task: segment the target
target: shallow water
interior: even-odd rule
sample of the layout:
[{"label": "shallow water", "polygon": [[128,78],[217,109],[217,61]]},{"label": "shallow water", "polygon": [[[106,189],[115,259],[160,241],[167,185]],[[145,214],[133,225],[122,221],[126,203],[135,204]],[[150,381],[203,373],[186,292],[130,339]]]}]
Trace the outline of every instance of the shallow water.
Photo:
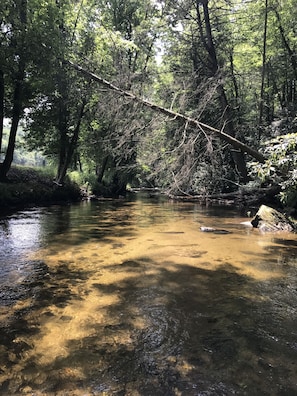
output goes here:
[{"label": "shallow water", "polygon": [[[121,395],[150,396],[161,395],[297,395],[297,283],[297,235],[288,233],[262,234],[257,230],[244,227],[239,223],[248,220],[231,208],[205,208],[195,204],[175,203],[156,198],[139,197],[135,200],[102,202],[25,210],[0,219],[0,319],[0,395]],[[199,226],[217,227],[231,232],[227,234],[203,233]]]}]

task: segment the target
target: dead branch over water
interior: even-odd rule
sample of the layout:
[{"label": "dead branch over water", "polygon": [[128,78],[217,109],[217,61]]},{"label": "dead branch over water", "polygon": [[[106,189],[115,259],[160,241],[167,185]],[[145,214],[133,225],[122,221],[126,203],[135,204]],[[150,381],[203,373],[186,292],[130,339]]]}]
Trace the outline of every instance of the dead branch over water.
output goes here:
[{"label": "dead branch over water", "polygon": [[203,123],[197,120],[163,107],[141,98],[137,96],[130,92],[123,90],[101,77],[70,61],[65,61],[66,65],[67,64],[94,81],[95,81],[122,96],[126,97],[143,105],[153,110],[163,114],[170,117],[174,120],[182,122],[187,124],[193,127],[205,131],[203,132],[213,133],[220,138],[235,148],[247,153],[248,154],[258,161],[262,163],[265,161],[265,157],[261,153],[224,132],[213,127]]}]

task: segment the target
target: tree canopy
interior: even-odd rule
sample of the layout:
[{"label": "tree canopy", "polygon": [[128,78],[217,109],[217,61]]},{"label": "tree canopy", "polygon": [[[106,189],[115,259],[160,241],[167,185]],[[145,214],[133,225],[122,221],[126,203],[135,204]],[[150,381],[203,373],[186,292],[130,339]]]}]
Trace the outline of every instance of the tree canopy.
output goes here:
[{"label": "tree canopy", "polygon": [[[1,24],[0,81],[0,180],[4,181],[11,166],[20,121],[26,130],[25,143],[28,150],[40,150],[56,168],[56,183],[62,184],[68,172],[75,171],[81,174],[81,179],[92,183],[95,192],[107,184],[114,186],[114,193],[121,193],[127,184],[157,186],[173,193],[219,193],[231,191],[246,183],[280,182],[286,194],[287,186],[292,198],[296,189],[296,178],[292,178],[293,169],[284,167],[282,161],[286,162],[288,155],[296,163],[294,150],[278,151],[278,159],[273,166],[283,175],[281,179],[269,179],[268,170],[275,152],[277,136],[283,136],[281,141],[291,147],[292,138],[285,135],[296,132],[296,109],[297,105],[296,84],[297,74],[296,45],[297,11],[293,0],[243,1],[182,0],[176,1],[148,0],[113,0],[106,2],[95,0],[9,0],[0,5]],[[3,126],[6,119],[11,121],[7,145],[3,145]],[[98,85],[89,73],[110,84]],[[121,96],[112,87],[127,93]],[[254,158],[263,165],[253,163]]]}]

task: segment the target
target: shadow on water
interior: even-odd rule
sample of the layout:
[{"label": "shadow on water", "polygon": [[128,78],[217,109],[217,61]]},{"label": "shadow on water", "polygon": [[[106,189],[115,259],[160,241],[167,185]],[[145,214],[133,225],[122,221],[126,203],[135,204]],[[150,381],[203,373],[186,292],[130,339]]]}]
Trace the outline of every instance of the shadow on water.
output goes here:
[{"label": "shadow on water", "polygon": [[[88,275],[87,272],[69,270],[68,263],[61,262],[55,270],[50,270],[45,263],[38,261],[34,261],[27,263],[30,268],[30,276],[26,277],[22,282],[16,285],[2,286],[0,295],[2,308],[0,318],[5,319],[8,315],[9,319],[1,321],[0,328],[0,379],[7,370],[17,371],[12,381],[8,379],[0,382],[0,395],[9,395],[18,394],[18,391],[23,390],[26,394],[26,383],[31,383],[32,380],[26,381],[26,378],[30,378],[35,375],[37,379],[43,370],[33,358],[26,360],[26,355],[28,351],[33,350],[34,345],[29,341],[40,334],[43,320],[41,319],[54,316],[49,308],[54,306],[62,308],[66,306],[73,299],[79,300],[81,298],[79,294],[75,292],[75,288],[82,284]],[[42,312],[42,317],[36,315],[34,312]],[[19,364],[25,360],[25,364]]]},{"label": "shadow on water", "polygon": [[[231,266],[216,271],[212,271],[180,265],[173,270],[159,269],[145,281],[144,288],[142,274],[145,261],[141,261],[123,264],[131,267],[133,272],[138,268],[139,276],[119,284],[105,285],[94,285],[100,292],[113,293],[117,292],[120,296],[120,301],[109,309],[109,317],[117,318],[114,325],[100,325],[96,327],[96,333],[111,340],[99,354],[106,357],[101,378],[98,383],[98,372],[96,368],[91,375],[88,369],[88,374],[94,385],[101,386],[103,377],[106,388],[120,394],[130,394],[131,389],[138,389],[140,395],[194,395],[210,394],[215,395],[232,394],[287,395],[296,393],[296,318],[280,316],[271,314],[274,301],[264,301],[265,293],[251,299],[238,295],[238,290],[249,292],[250,287],[255,287],[252,280],[233,272]],[[122,329],[128,329],[131,336],[131,345],[113,342],[113,334]],[[88,349],[97,338],[93,340],[88,338],[83,341],[83,349]],[[146,317],[146,323],[140,328],[134,325]],[[285,299],[278,298],[278,304],[288,304]],[[94,361],[99,361],[94,350]],[[262,289],[262,284],[256,286]]]},{"label": "shadow on water", "polygon": [[[206,252],[197,250],[190,258],[197,261],[197,265],[191,265],[181,255],[179,264],[169,258],[161,261],[156,257],[138,253],[134,258],[120,258],[115,262],[98,258],[99,268],[92,268],[87,255],[79,267],[71,255],[57,261],[52,265],[50,255],[43,260],[27,261],[32,270],[19,284],[2,293],[1,315],[5,318],[0,326],[0,395],[7,395],[130,395],[140,396],[211,395],[297,395],[297,319],[296,315],[297,291],[295,281],[297,274],[296,262],[286,259],[286,254],[295,256],[296,242],[279,238],[260,257],[266,263],[274,260],[274,254],[285,258],[278,261],[279,268],[285,270],[287,277],[270,277],[262,280],[240,273],[233,264],[227,262],[214,269],[204,258]],[[126,211],[120,214],[123,229],[118,229],[119,218],[110,211],[107,218],[101,217],[100,241],[109,243],[113,252],[125,248],[125,241],[111,239],[115,234],[128,240],[136,235],[133,223]],[[70,228],[75,231],[69,237],[65,235],[66,244],[76,246],[76,230],[80,221],[70,216],[67,220],[67,226],[56,229],[61,237]],[[82,233],[86,226],[91,232],[83,236],[79,243],[79,249],[85,240],[93,239],[94,222],[89,227],[90,212],[81,225]],[[145,223],[157,220],[136,219]],[[43,342],[50,335],[50,343]],[[184,236],[172,233],[172,237]]]},{"label": "shadow on water", "polygon": [[[67,346],[69,353],[63,358],[58,357],[48,365],[38,364],[38,356],[33,356],[22,366],[19,379],[12,379],[12,387],[8,380],[2,384],[1,393],[30,389],[40,390],[46,394],[73,394],[74,389],[89,389],[90,394],[125,395],[229,395],[233,394],[252,395],[296,395],[297,319],[289,313],[297,299],[296,290],[289,296],[295,300],[287,301],[280,286],[273,282],[261,284],[234,272],[232,266],[226,266],[216,271],[211,271],[186,265],[172,266],[170,262],[167,269],[147,259],[122,262],[121,268],[126,273],[130,271],[132,276],[121,282],[106,284],[95,283],[93,287],[102,295],[118,295],[118,301],[107,308],[104,321],[90,324],[91,334],[79,340],[69,341]],[[23,336],[36,335],[40,330],[37,323],[31,323],[28,313],[41,307],[52,306],[65,307],[71,299],[80,299],[79,293],[73,293],[73,287],[81,283],[88,273],[74,273],[63,262],[55,273],[48,273],[46,267],[39,263],[47,280],[41,276],[30,283],[30,292],[35,294],[33,304],[15,312],[14,323],[10,323],[11,333],[1,328],[1,345],[5,345],[9,354],[6,359],[10,366],[17,366],[31,346],[20,340]],[[143,275],[147,265],[156,269],[152,275]],[[259,290],[259,296],[243,297],[255,288]],[[277,295],[277,301],[272,301],[268,294],[272,288]],[[51,311],[44,310],[43,316],[51,316]],[[279,313],[278,305],[284,305]]]}]

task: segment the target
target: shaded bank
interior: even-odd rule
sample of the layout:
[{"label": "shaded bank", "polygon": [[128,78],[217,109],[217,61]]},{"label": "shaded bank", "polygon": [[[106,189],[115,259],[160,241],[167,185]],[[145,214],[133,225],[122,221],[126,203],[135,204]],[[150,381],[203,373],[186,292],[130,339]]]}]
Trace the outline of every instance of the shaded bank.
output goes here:
[{"label": "shaded bank", "polygon": [[29,168],[12,168],[8,174],[8,183],[0,183],[0,208],[6,208],[24,206],[30,205],[63,202],[80,200],[81,194],[79,186],[69,180],[66,180],[62,187],[54,183],[52,176],[40,171]]}]

